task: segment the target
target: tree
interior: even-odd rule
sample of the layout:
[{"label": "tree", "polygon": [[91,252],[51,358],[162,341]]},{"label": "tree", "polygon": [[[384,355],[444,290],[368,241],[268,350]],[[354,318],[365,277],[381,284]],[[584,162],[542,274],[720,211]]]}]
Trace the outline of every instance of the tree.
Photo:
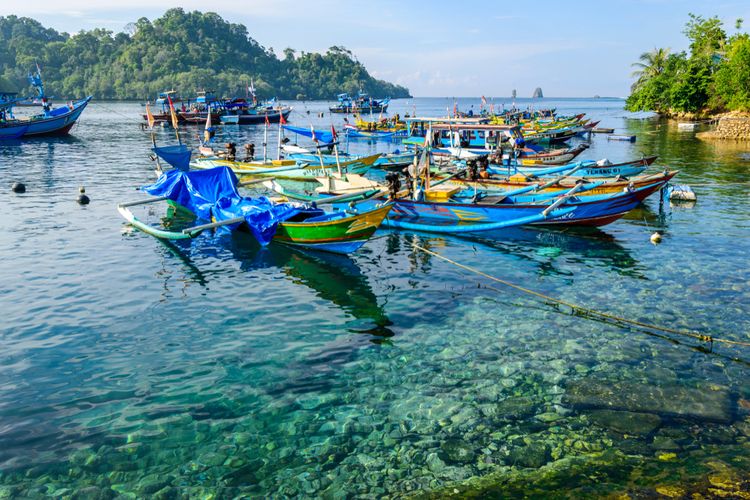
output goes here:
[{"label": "tree", "polygon": [[633,84],[635,88],[652,78],[662,74],[665,68],[670,51],[670,48],[655,48],[653,51],[643,53],[639,56],[640,61],[632,64],[633,67],[640,68],[632,72],[631,76],[636,77],[637,81]]},{"label": "tree", "polygon": [[710,57],[722,51],[726,40],[726,32],[723,30],[721,21],[715,16],[705,20],[702,16],[689,13],[690,18],[683,32],[691,42],[690,49],[692,57]]}]

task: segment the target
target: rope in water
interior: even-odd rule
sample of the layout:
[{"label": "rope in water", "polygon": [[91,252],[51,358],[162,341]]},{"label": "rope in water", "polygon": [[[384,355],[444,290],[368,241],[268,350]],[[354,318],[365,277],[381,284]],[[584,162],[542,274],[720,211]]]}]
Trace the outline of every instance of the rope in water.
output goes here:
[{"label": "rope in water", "polygon": [[625,318],[598,310],[588,308],[546,295],[496,277],[472,267],[459,263],[433,251],[412,243],[413,248],[433,256],[462,269],[530,295],[558,304],[566,306],[577,312],[592,316],[596,316],[612,321],[656,331],[689,337],[703,342],[714,343],[720,343],[741,346],[750,347],[750,342],[744,342],[718,338],[696,332],[676,329],[650,324],[635,320]]},{"label": "rope in water", "polygon": [[146,122],[140,121],[135,121],[132,116],[127,115],[114,109],[103,104],[99,101],[92,103],[100,108],[128,119],[127,123],[131,124],[135,124],[140,125]]}]

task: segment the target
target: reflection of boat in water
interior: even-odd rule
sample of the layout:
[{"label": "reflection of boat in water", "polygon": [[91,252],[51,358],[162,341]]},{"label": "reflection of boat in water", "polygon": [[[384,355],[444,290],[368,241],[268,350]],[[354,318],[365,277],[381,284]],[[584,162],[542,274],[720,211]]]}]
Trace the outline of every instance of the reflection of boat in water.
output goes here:
[{"label": "reflection of boat in water", "polygon": [[567,274],[555,268],[554,263],[555,257],[564,256],[569,259],[579,259],[580,263],[605,267],[621,275],[644,279],[648,279],[642,272],[643,270],[631,252],[619,243],[615,237],[600,228],[569,228],[564,231],[537,227],[514,227],[503,231],[502,241],[481,235],[468,235],[463,238],[490,248],[502,254],[511,255],[520,260],[531,262],[538,262],[540,272],[544,274]]},{"label": "reflection of boat in water", "polygon": [[389,337],[394,334],[386,327],[391,324],[385,314],[370,286],[366,277],[352,259],[343,255],[301,251],[279,245],[271,249],[262,250],[255,240],[248,234],[232,233],[232,243],[228,246],[235,258],[241,262],[241,270],[250,270],[274,266],[279,267],[292,282],[304,285],[313,290],[317,296],[334,304],[358,320],[371,320],[375,325],[372,329],[354,330],[360,333],[367,333],[382,337]]}]

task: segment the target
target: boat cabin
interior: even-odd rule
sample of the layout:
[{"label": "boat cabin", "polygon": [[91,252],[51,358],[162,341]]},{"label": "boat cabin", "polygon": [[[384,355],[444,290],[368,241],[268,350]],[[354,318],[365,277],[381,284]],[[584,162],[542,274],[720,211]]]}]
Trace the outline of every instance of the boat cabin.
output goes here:
[{"label": "boat cabin", "polygon": [[404,143],[422,145],[426,134],[432,133],[431,145],[438,147],[449,147],[478,148],[492,150],[509,141],[524,140],[519,126],[488,124],[486,118],[463,118],[443,119],[434,122],[430,119],[418,118],[406,119],[409,135]]}]

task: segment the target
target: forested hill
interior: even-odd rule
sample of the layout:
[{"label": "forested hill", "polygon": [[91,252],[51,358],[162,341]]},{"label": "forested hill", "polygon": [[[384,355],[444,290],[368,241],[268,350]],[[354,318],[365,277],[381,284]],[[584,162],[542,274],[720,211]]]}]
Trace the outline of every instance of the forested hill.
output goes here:
[{"label": "forested hill", "polygon": [[334,99],[337,93],[363,90],[375,97],[409,97],[408,89],[372,77],[351,52],[341,47],[332,47],[324,54],[299,52],[287,47],[282,59],[250,37],[245,26],[228,22],[215,13],[187,12],[179,8],[170,10],[152,23],[144,17],[127,26],[125,32],[115,33],[100,28],[71,35],[46,28],[34,19],[12,16],[0,17],[0,82],[6,91],[31,92],[25,76],[40,65],[48,94],[68,99],[92,94],[95,98],[138,99],[152,98],[160,91],[175,89],[185,96],[194,95],[197,90],[208,89],[225,96],[244,95],[245,85],[252,80],[260,96],[287,99]]}]

